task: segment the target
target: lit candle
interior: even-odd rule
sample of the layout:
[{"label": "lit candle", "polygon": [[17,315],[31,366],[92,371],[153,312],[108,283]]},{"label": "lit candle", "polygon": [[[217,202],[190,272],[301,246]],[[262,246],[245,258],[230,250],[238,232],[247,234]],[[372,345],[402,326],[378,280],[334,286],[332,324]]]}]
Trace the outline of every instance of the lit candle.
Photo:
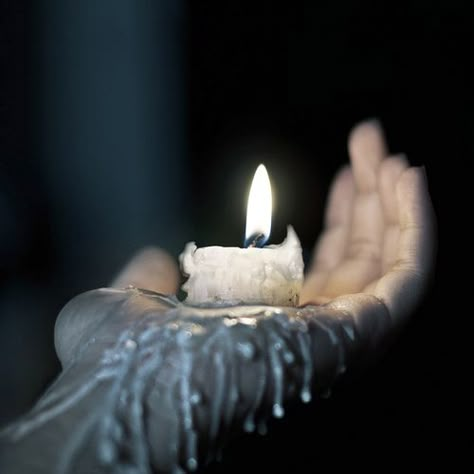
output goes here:
[{"label": "lit candle", "polygon": [[287,236],[281,245],[262,246],[269,238],[271,227],[272,199],[271,186],[265,166],[260,165],[255,174],[249,194],[245,241],[247,248],[213,246],[200,248],[193,242],[188,243],[180,257],[181,270],[188,279],[182,288],[187,294],[186,303],[198,305],[219,304],[257,304],[297,306],[303,280],[304,266],[300,242],[293,228],[288,225]]}]

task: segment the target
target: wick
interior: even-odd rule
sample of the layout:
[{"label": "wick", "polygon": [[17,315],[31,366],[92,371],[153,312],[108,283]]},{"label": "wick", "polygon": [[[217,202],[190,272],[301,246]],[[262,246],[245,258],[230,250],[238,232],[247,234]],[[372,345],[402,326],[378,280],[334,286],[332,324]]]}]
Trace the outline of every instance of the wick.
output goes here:
[{"label": "wick", "polygon": [[245,241],[244,246],[246,248],[254,248],[258,247],[259,248],[263,247],[263,245],[265,241],[265,235],[261,233],[256,233],[258,234],[253,234]]}]

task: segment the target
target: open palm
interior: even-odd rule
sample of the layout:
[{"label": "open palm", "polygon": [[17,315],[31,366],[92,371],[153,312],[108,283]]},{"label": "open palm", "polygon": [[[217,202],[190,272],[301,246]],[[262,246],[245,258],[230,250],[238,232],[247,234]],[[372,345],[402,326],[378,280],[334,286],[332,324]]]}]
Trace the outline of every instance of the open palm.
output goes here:
[{"label": "open palm", "polygon": [[336,177],[331,189],[326,214],[325,229],[316,246],[313,264],[305,282],[301,299],[302,303],[325,303],[343,295],[362,293],[373,295],[384,302],[392,316],[398,318],[409,314],[421,294],[431,267],[434,244],[433,227],[434,217],[428,192],[424,169],[411,167],[403,155],[389,156],[381,127],[376,121],[361,123],[353,130],[349,139],[349,152],[351,165],[342,169]]}]

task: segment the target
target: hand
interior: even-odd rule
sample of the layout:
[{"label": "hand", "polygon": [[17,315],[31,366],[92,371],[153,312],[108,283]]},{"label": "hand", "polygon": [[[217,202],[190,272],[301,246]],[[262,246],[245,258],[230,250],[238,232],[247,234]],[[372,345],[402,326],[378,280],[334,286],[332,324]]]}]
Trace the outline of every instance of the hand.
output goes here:
[{"label": "hand", "polygon": [[[353,167],[341,171],[330,194],[326,228],[316,248],[315,258],[301,295],[301,303],[325,303],[299,308],[268,308],[244,306],[229,308],[204,309],[190,308],[151,292],[132,289],[97,289],[75,297],[60,313],[55,328],[56,350],[64,371],[30,412],[0,433],[0,457],[11,473],[33,472],[115,472],[134,466],[137,472],[149,472],[151,464],[159,472],[194,470],[200,461],[197,446],[211,459],[228,434],[241,429],[251,431],[272,416],[284,416],[284,402],[298,398],[307,403],[313,392],[322,393],[332,386],[336,379],[368,357],[372,358],[379,344],[393,333],[394,326],[410,315],[421,296],[432,265],[434,244],[433,227],[434,219],[423,169],[409,168],[403,157],[387,157],[382,133],[377,123],[367,122],[355,128],[348,143]],[[158,249],[144,249],[125,268],[112,285],[120,287],[131,285],[163,293],[175,293],[180,279],[176,265],[169,255]]]},{"label": "hand", "polygon": [[381,127],[374,121],[361,123],[353,130],[349,139],[349,150],[351,165],[343,168],[335,179],[330,193],[326,216],[325,229],[315,249],[314,260],[305,282],[300,300],[302,304],[312,303],[326,303],[337,297],[358,293],[375,296],[386,305],[393,321],[407,317],[414,308],[421,296],[433,264],[434,244],[434,216],[428,191],[424,169],[411,167],[403,155],[389,156]]},{"label": "hand", "polygon": [[[304,374],[321,384],[319,389],[330,387],[336,378],[357,361],[372,359],[378,347],[394,334],[394,328],[410,316],[421,297],[433,264],[434,244],[434,218],[423,168],[410,168],[404,156],[388,156],[381,128],[376,122],[366,122],[356,127],[348,140],[351,166],[343,169],[336,178],[330,193],[326,217],[326,227],[316,247],[314,259],[303,288],[300,300],[302,305],[318,304],[302,310],[285,308],[289,317],[296,312],[308,322],[307,330],[298,335],[284,324],[276,333],[262,323],[249,339],[253,345],[258,339],[257,334],[264,334],[257,351],[260,355],[252,368],[235,356],[227,361],[227,374],[245,367],[243,378],[235,388],[240,395],[240,413],[246,413],[244,406],[256,408],[262,372],[268,386],[264,391],[271,398],[260,400],[260,407],[272,407],[274,416],[281,416],[279,400],[296,398],[291,386],[304,387]],[[162,292],[174,292],[178,286],[178,273],[174,261],[161,251],[148,249],[134,259],[114,284],[122,287],[129,284]],[[192,349],[192,359],[196,369],[188,371],[192,386],[202,386],[202,375],[218,370],[205,350],[205,362],[199,359],[206,342]],[[272,339],[296,349],[294,360],[300,360],[300,373],[290,363],[274,368],[272,360]],[[202,339],[219,341],[213,349],[213,358],[223,354],[238,341],[242,342],[236,331],[230,332],[227,338],[213,338],[221,326],[217,324]],[[196,433],[206,438],[214,413],[219,424],[225,417],[225,411],[203,410]],[[178,461],[171,455],[164,453],[154,459],[157,466],[169,466]],[[208,399],[216,399],[218,383],[208,384]],[[303,333],[307,339],[306,349],[297,349]],[[302,390],[302,401],[307,401],[309,392]],[[156,414],[162,413],[163,407],[154,407]],[[158,430],[153,441],[161,438]],[[237,402],[231,411],[239,411]],[[152,419],[149,426],[158,425]],[[182,363],[175,362],[176,369]],[[242,426],[242,418],[236,424]],[[179,322],[179,310],[176,315]]]},{"label": "hand", "polygon": [[[325,229],[316,246],[313,262],[306,279],[300,299],[301,304],[315,303],[319,304],[328,303],[337,298],[338,305],[349,305],[349,311],[356,300],[360,303],[361,298],[347,298],[354,294],[372,296],[383,302],[388,309],[393,321],[409,316],[420,299],[432,268],[435,244],[434,230],[435,220],[428,191],[425,169],[410,167],[404,155],[389,156],[381,127],[376,121],[362,123],[355,127],[349,138],[349,151],[351,166],[344,167],[335,178],[329,197],[326,215]],[[174,293],[178,290],[179,274],[176,264],[164,251],[156,249],[145,249],[128,264],[111,286],[122,287],[130,284],[168,294]],[[368,306],[374,298],[366,298]]]}]

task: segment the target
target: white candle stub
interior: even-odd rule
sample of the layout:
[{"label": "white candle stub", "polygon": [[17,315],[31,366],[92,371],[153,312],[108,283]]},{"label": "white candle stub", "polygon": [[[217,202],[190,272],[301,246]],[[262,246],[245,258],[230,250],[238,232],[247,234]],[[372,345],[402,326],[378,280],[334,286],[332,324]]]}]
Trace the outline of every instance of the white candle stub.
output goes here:
[{"label": "white candle stub", "polygon": [[287,236],[282,245],[272,245],[261,248],[252,247],[246,248],[213,246],[198,248],[194,242],[188,243],[180,257],[180,261],[182,272],[189,277],[182,288],[187,294],[186,302],[190,304],[214,304],[218,303],[239,304],[260,304],[290,306],[297,306],[303,281],[303,274],[304,266],[300,242],[293,228],[288,225]]}]

